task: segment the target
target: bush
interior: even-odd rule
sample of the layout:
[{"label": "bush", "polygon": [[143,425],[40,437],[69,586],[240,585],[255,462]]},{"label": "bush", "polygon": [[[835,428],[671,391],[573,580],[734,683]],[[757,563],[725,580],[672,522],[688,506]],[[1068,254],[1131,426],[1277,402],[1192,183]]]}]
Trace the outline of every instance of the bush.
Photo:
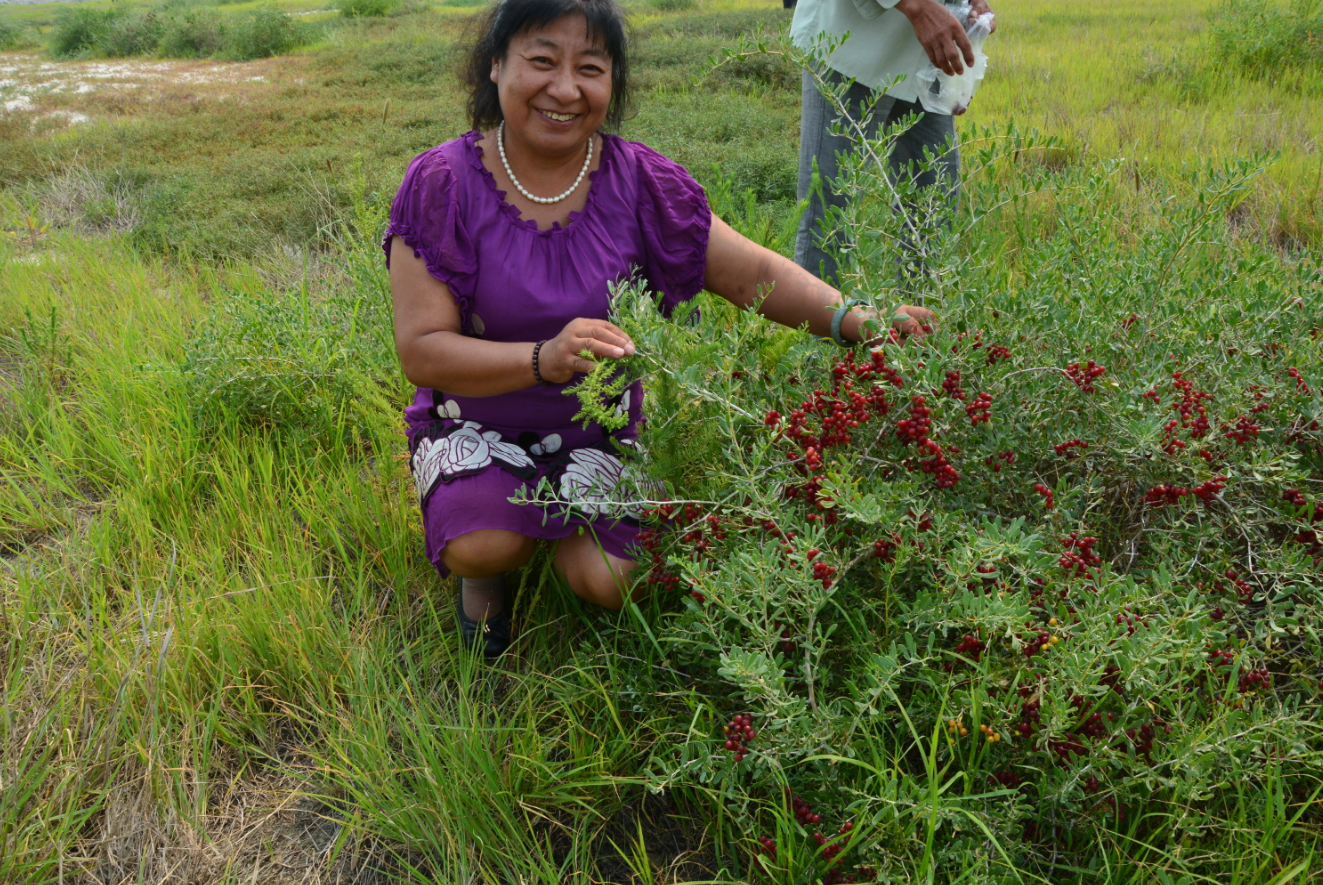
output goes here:
[{"label": "bush", "polygon": [[56,22],[50,38],[49,51],[54,57],[67,58],[103,54],[111,30],[127,13],[117,9],[100,9],[73,8],[62,11]]},{"label": "bush", "polygon": [[[670,503],[652,506],[638,547],[653,597],[670,591],[649,629],[675,681],[650,691],[709,700],[678,705],[651,758],[650,785],[711,800],[748,846],[742,867],[769,881],[1094,881],[1079,872],[1162,863],[1174,881],[1229,881],[1243,865],[1286,868],[1308,858],[1309,825],[1262,816],[1273,795],[1304,813],[1323,782],[1318,623],[1323,613],[1323,345],[1317,329],[1323,273],[1316,264],[1284,264],[1257,244],[1238,241],[1226,219],[1262,166],[1249,161],[1189,174],[1155,212],[1111,200],[1117,170],[1049,169],[1015,187],[1061,193],[1056,227],[989,244],[978,222],[988,207],[1017,205],[1021,197],[978,170],[1053,146],[1015,133],[981,131],[971,141],[1004,146],[966,158],[968,218],[946,229],[943,198],[887,181],[877,164],[847,158],[840,187],[856,199],[832,221],[852,246],[842,257],[844,295],[870,302],[886,320],[914,284],[941,319],[930,338],[852,353],[708,300],[695,324],[660,320],[650,300],[632,288],[615,293],[616,320],[639,348],[630,368],[645,377],[656,417],[642,432],[652,478],[667,485]],[[904,241],[924,244],[917,273],[897,280],[896,249]],[[622,696],[647,696],[646,673],[618,687]]]},{"label": "bush", "polygon": [[222,26],[219,16],[210,8],[179,8],[166,15],[158,49],[161,55],[174,58],[197,58],[211,56],[220,52],[224,44]]},{"label": "bush", "polygon": [[1255,76],[1266,77],[1290,67],[1316,66],[1323,62],[1323,0],[1293,0],[1289,8],[1284,9],[1266,0],[1224,0],[1211,14],[1210,32],[1216,52],[1228,61]]},{"label": "bush", "polygon": [[289,15],[274,7],[263,7],[248,13],[237,16],[228,23],[224,31],[223,55],[233,60],[242,61],[268,57],[286,52],[307,42],[309,35],[306,28],[300,27]]},{"label": "bush", "polygon": [[125,57],[154,54],[161,40],[163,29],[163,23],[157,11],[148,9],[125,14],[110,23],[97,47],[98,54],[113,57]]},{"label": "bush", "polygon": [[4,17],[0,17],[0,50],[14,48],[21,45],[25,39],[25,30],[16,23],[11,21]]},{"label": "bush", "polygon": [[350,18],[369,17],[383,17],[389,15],[399,7],[398,0],[337,0],[336,7],[342,17]]}]

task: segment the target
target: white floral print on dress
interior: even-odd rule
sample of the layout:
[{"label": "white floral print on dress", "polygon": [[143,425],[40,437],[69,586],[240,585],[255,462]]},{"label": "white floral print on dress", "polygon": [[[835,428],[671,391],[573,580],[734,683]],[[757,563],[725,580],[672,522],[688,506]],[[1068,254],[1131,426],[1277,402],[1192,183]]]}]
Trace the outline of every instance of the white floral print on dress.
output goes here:
[{"label": "white floral print on dress", "polygon": [[562,439],[559,434],[553,433],[545,437],[538,443],[533,444],[529,450],[535,455],[549,455],[558,451],[562,444]]},{"label": "white floral print on dress", "polygon": [[446,436],[433,440],[423,439],[412,456],[416,487],[421,501],[441,475],[452,477],[458,474],[476,472],[485,468],[495,461],[504,463],[510,467],[531,468],[535,466],[526,452],[516,444],[503,442],[498,431],[484,431],[478,422],[466,421],[462,427]]},{"label": "white floral print on dress", "polygon": [[438,440],[426,439],[421,440],[413,456],[412,464],[415,486],[420,503],[435,483],[440,471],[441,453],[436,450],[438,446],[448,447],[448,442],[445,438]]},{"label": "white floral print on dress", "polygon": [[563,499],[584,511],[593,514],[607,514],[612,508],[612,494],[623,472],[623,464],[618,458],[596,449],[584,448],[571,451],[570,462],[561,478],[560,493]]},{"label": "white floral print on dress", "polygon": [[616,419],[628,416],[630,408],[631,398],[631,391],[627,388],[623,393],[621,401],[615,409],[613,414]]}]

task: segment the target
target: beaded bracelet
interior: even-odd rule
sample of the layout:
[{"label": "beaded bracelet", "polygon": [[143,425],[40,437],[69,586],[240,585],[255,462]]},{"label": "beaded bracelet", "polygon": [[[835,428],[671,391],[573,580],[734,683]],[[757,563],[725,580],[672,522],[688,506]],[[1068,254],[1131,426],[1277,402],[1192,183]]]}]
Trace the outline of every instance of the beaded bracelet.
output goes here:
[{"label": "beaded bracelet", "polygon": [[838,346],[847,348],[855,346],[854,344],[845,342],[841,336],[841,325],[845,315],[853,306],[864,304],[861,300],[851,299],[835,311],[831,324],[831,338]]},{"label": "beaded bracelet", "polygon": [[539,354],[541,347],[548,341],[544,339],[535,344],[532,355],[532,368],[535,379],[539,384],[550,386],[551,382],[546,381],[542,376],[539,369]]}]

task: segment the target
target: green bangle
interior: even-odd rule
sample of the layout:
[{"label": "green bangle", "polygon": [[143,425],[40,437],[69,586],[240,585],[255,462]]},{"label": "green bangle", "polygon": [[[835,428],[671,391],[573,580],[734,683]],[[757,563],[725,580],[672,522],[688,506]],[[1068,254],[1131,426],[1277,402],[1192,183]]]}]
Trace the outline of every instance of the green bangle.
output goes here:
[{"label": "green bangle", "polygon": [[831,324],[831,338],[838,346],[847,348],[853,346],[853,343],[848,343],[843,340],[841,336],[841,325],[845,315],[853,306],[864,304],[861,300],[851,299],[835,311]]}]

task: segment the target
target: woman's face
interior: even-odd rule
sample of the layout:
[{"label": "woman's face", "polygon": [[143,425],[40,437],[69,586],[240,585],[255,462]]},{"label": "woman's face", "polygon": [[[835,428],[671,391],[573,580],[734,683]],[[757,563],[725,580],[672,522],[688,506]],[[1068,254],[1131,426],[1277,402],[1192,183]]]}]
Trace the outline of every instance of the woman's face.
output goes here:
[{"label": "woman's face", "polygon": [[507,136],[517,139],[541,154],[566,154],[580,151],[585,140],[599,129],[607,114],[612,92],[612,62],[601,44],[588,39],[586,18],[578,14],[565,16],[542,29],[521,34],[512,40],[504,59],[494,59],[490,78],[497,86],[501,108],[507,127]]}]

